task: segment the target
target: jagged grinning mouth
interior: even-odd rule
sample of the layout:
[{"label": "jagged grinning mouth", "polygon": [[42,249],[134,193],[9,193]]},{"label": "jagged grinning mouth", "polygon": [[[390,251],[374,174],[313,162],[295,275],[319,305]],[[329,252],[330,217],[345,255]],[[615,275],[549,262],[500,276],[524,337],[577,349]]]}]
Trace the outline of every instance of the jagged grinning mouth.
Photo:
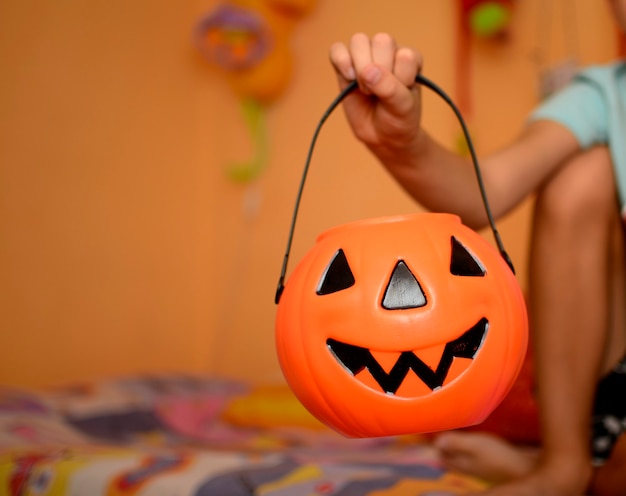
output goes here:
[{"label": "jagged grinning mouth", "polygon": [[455,357],[473,359],[483,343],[488,327],[488,322],[487,318],[483,318],[457,339],[446,344],[436,370],[431,368],[412,351],[403,351],[388,374],[374,357],[369,349],[344,343],[333,339],[327,339],[327,345],[338,361],[355,376],[366,368],[385,393],[394,394],[402,384],[410,369],[433,391],[444,384]]}]

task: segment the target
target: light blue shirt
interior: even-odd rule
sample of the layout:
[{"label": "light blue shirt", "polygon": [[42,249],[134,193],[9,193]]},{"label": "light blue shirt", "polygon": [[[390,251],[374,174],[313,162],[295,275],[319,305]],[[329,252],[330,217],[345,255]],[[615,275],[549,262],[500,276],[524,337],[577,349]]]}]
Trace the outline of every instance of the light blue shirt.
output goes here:
[{"label": "light blue shirt", "polygon": [[583,149],[602,144],[608,145],[615,173],[617,192],[623,218],[626,218],[626,61],[611,64],[591,67],[582,71],[576,75],[570,84],[540,105],[530,116],[530,120],[548,119],[560,123],[572,132]]}]

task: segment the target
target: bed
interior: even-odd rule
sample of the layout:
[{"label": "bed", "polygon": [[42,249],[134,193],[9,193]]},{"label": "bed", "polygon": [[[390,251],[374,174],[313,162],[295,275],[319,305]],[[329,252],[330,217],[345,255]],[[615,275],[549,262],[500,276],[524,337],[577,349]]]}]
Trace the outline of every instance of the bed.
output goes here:
[{"label": "bed", "polygon": [[305,411],[284,385],[255,386],[228,379],[182,375],[163,375],[117,378],[42,391],[8,388],[0,388],[0,495],[58,495],[233,496],[254,495],[265,496],[450,495],[463,494],[486,487],[485,482],[445,470],[427,439],[420,435],[370,439],[347,439],[326,428]]}]

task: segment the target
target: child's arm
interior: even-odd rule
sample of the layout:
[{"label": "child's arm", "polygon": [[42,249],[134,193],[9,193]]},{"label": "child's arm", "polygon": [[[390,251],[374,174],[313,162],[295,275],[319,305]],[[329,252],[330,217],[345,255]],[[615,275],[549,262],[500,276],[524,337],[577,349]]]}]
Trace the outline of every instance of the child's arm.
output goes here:
[{"label": "child's arm", "polygon": [[[438,144],[421,128],[421,88],[413,82],[422,65],[420,54],[407,48],[397,46],[392,37],[386,34],[378,34],[371,38],[363,34],[355,34],[348,45],[338,43],[331,46],[330,57],[342,88],[355,78],[358,82],[360,91],[350,95],[344,102],[344,110],[353,132],[378,158],[392,175],[426,209],[458,213],[467,225],[476,228],[484,227],[486,219],[473,170],[468,160],[449,151]],[[562,162],[580,148],[574,135],[563,126],[547,120],[531,123],[512,144],[481,161],[481,168],[494,216],[498,217],[510,210],[551,175]]]}]

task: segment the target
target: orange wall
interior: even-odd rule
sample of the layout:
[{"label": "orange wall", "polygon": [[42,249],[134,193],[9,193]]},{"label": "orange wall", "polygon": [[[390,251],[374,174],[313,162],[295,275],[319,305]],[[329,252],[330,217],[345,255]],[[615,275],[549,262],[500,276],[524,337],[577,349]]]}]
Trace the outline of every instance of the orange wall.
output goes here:
[{"label": "orange wall", "polygon": [[[426,58],[425,74],[454,95],[455,1],[389,0],[364,9],[362,0],[319,0],[315,10],[293,32],[294,74],[287,92],[265,115],[270,142],[270,164],[260,179],[248,187],[232,183],[223,174],[225,163],[249,158],[253,151],[236,99],[223,79],[204,64],[189,42],[192,25],[216,2],[152,0],[93,2],[24,0],[0,3],[0,377],[0,383],[35,386],[93,377],[155,371],[213,372],[260,381],[280,380],[273,344],[274,294],[297,184],[314,125],[337,91],[327,60],[327,46],[356,32],[392,31],[402,43],[420,47]],[[417,208],[352,137],[339,111],[327,123],[320,138],[305,193],[292,254],[292,268],[322,230],[352,219],[413,211]],[[532,61],[538,42],[539,15],[546,15],[546,0],[519,0],[509,42],[472,44],[474,114],[470,123],[480,152],[488,152],[513,137],[536,98],[537,65]],[[583,63],[607,61],[615,51],[613,29],[605,3],[577,0],[578,55]],[[500,223],[500,231],[525,286],[524,276],[530,202]],[[437,98],[427,94],[425,123],[438,139],[451,145],[459,133],[450,111]],[[558,61],[566,51],[560,10],[554,7],[547,57]]]}]

